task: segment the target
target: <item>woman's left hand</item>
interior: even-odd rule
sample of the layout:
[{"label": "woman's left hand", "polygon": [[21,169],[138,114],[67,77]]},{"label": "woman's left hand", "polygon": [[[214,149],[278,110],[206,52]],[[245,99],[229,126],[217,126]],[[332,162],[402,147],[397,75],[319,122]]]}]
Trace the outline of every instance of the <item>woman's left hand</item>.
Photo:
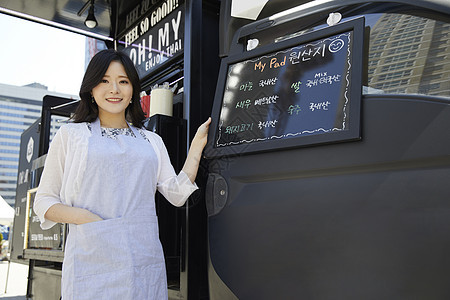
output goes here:
[{"label": "woman's left hand", "polygon": [[199,127],[193,139],[189,150],[188,155],[182,170],[188,176],[192,183],[194,183],[198,170],[201,157],[203,150],[207,143],[208,132],[209,130],[209,126],[211,122],[211,118],[207,118],[209,119],[201,125]]},{"label": "woman's left hand", "polygon": [[195,135],[191,146],[201,147],[201,151],[206,146],[209,128],[209,126],[211,122],[211,118],[209,117],[207,121],[200,125]]}]

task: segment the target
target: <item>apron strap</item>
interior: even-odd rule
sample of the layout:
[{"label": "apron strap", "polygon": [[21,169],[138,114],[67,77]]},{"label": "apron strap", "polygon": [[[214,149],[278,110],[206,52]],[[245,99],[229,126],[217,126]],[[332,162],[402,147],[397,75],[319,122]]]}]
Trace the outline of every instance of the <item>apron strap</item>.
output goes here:
[{"label": "apron strap", "polygon": [[101,134],[100,121],[98,117],[92,124],[91,122],[92,135],[101,136]]}]

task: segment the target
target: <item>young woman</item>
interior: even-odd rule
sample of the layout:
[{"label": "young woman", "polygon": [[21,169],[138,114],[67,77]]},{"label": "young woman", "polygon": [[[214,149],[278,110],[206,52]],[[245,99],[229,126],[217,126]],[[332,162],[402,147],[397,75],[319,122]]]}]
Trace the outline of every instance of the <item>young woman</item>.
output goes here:
[{"label": "young woman", "polygon": [[74,117],[74,122],[62,126],[52,141],[34,203],[34,210],[40,219],[42,229],[49,229],[58,222],[70,224],[66,243],[62,276],[62,299],[167,299],[166,273],[163,253],[159,238],[154,196],[157,189],[175,206],[183,206],[189,195],[198,188],[194,182],[203,149],[206,144],[210,119],[200,126],[193,140],[183,169],[177,176],[169,160],[166,148],[158,135],[142,128],[143,114],[139,101],[140,88],[138,75],[131,60],[123,53],[112,50],[103,50],[93,57],[86,71],[80,90],[81,100]]}]

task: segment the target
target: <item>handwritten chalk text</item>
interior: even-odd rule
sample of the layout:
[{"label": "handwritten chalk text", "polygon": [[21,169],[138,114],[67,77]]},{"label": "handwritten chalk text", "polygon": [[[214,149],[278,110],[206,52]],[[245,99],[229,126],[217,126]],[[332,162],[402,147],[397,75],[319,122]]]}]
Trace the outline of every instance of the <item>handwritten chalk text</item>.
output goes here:
[{"label": "handwritten chalk text", "polygon": [[239,108],[246,109],[250,107],[251,105],[251,100],[249,99],[241,101],[240,101],[236,104],[235,108]]},{"label": "handwritten chalk text", "polygon": [[279,78],[275,77],[273,78],[267,79],[263,80],[265,79],[259,81],[259,86],[262,87],[271,85],[275,85],[278,79]]},{"label": "handwritten chalk text", "polygon": [[334,75],[327,75],[326,71],[325,73],[317,73],[314,78],[315,79],[307,79],[307,81],[306,86],[309,88],[324,84],[332,84],[336,82],[340,82],[341,75],[338,74]]},{"label": "handwritten chalk text", "polygon": [[328,107],[331,103],[328,101],[323,101],[325,102],[314,103],[310,102],[310,104],[309,108],[311,111],[320,110],[328,110]]},{"label": "handwritten chalk text", "polygon": [[300,91],[300,86],[302,83],[303,82],[300,81],[292,83],[291,88],[294,89],[295,93],[299,93]]},{"label": "handwritten chalk text", "polygon": [[272,104],[276,104],[276,100],[280,97],[277,95],[273,95],[268,97],[263,97],[254,101],[254,105],[263,105]]},{"label": "handwritten chalk text", "polygon": [[301,110],[300,106],[298,105],[290,105],[288,109],[288,114],[293,115],[295,113],[297,116],[298,114]]},{"label": "handwritten chalk text", "polygon": [[240,90],[243,91],[251,91],[253,87],[253,83],[250,81],[246,83],[245,83],[240,86]]},{"label": "handwritten chalk text", "polygon": [[258,128],[260,129],[267,128],[272,127],[270,128],[275,128],[275,126],[278,121],[279,120],[269,120],[267,121],[259,121]]},{"label": "handwritten chalk text", "polygon": [[225,133],[228,134],[233,134],[242,132],[250,130],[254,129],[253,128],[253,123],[244,123],[246,124],[233,125],[227,126],[225,130]]}]

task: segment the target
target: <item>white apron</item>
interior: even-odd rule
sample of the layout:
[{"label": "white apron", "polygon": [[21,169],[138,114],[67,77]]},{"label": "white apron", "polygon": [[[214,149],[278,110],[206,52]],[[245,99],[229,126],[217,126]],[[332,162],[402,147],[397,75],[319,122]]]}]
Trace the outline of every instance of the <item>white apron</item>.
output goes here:
[{"label": "white apron", "polygon": [[156,155],[152,147],[133,126],[129,126],[136,137],[120,135],[114,140],[101,135],[99,119],[91,125],[92,134],[89,138],[87,164],[82,186],[77,200],[73,205],[77,207],[85,208],[99,215],[105,220],[81,225],[70,224],[65,251],[62,275],[62,300],[92,300],[103,299],[114,300],[168,299],[165,266],[163,252],[159,237],[154,197],[156,189],[158,163]]}]

